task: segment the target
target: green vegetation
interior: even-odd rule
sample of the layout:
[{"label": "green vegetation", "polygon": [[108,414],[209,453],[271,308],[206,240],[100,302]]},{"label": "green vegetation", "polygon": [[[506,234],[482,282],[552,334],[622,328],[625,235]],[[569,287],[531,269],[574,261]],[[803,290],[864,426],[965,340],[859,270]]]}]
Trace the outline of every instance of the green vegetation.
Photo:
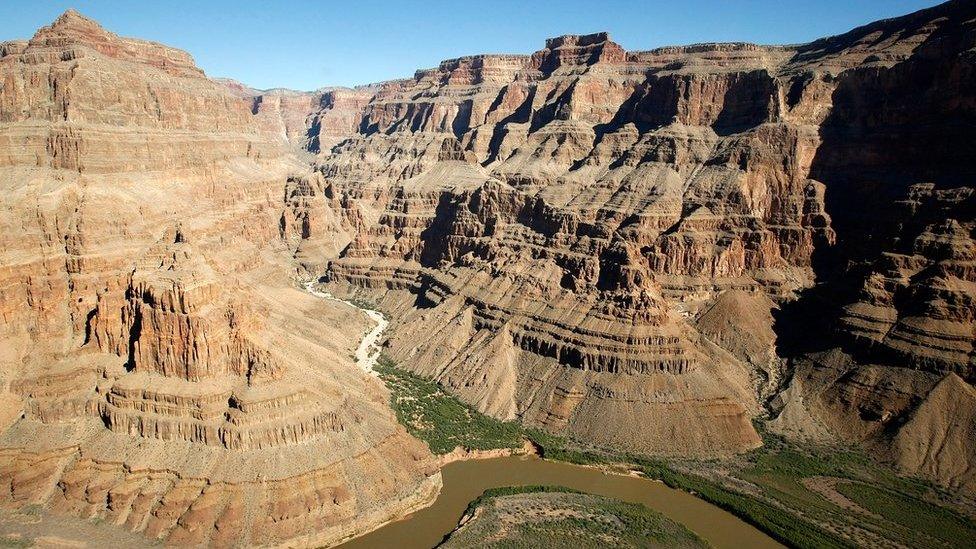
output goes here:
[{"label": "green vegetation", "polygon": [[24,548],[31,547],[34,543],[33,539],[10,536],[0,536],[0,547],[7,548]]},{"label": "green vegetation", "polygon": [[485,415],[447,393],[437,384],[399,368],[387,357],[380,357],[375,369],[392,393],[391,402],[399,420],[413,436],[425,441],[436,455],[448,453],[459,447],[475,450],[484,450],[521,447],[523,439],[521,426],[516,422],[503,422]]},{"label": "green vegetation", "polygon": [[[567,439],[537,430],[530,429],[526,432],[528,437],[539,449],[544,458],[584,465],[624,463],[635,467],[649,478],[660,480],[670,487],[687,491],[742,518],[785,544],[800,547],[839,548],[852,545],[814,525],[807,523],[797,516],[774,505],[723,487],[719,483],[689,472],[679,472],[673,464],[640,456],[602,453],[597,450],[575,449]],[[818,469],[814,472],[815,462],[808,459],[801,459],[798,454],[782,454],[778,452],[765,451],[753,454],[750,458],[762,461],[762,468],[772,471],[789,471],[793,478],[800,478],[803,473],[820,474],[826,470]],[[780,449],[777,439],[771,443]]]},{"label": "green vegetation", "polygon": [[495,548],[552,546],[552,542],[557,539],[579,548],[626,547],[705,547],[705,543],[686,528],[641,505],[583,493],[557,486],[528,486],[499,488],[487,491],[470,505],[466,514],[470,520],[446,540],[445,547],[490,547]]},{"label": "green vegetation", "polygon": [[[647,477],[660,480],[670,487],[687,491],[738,516],[788,546],[807,548],[837,548],[869,545],[879,540],[893,541],[909,546],[938,547],[953,539],[957,548],[976,538],[976,526],[972,521],[928,500],[937,498],[940,492],[924,481],[899,476],[891,469],[850,448],[824,447],[802,447],[762,431],[765,446],[721,464],[729,472],[715,475],[715,462],[658,460],[645,457],[610,453],[573,446],[571,441],[544,432],[528,429],[526,434],[538,447],[545,458],[587,465],[625,464],[639,470]],[[843,495],[880,517],[857,513],[842,508],[805,484],[814,479],[832,479]],[[747,493],[742,487],[752,487]]]},{"label": "green vegetation", "polygon": [[901,539],[911,540],[911,545],[915,547],[960,547],[965,546],[976,547],[976,525],[971,521],[946,508],[940,507],[907,495],[856,482],[843,482],[837,484],[837,490],[855,503],[880,515],[888,523],[887,527],[891,528],[898,533]]},{"label": "green vegetation", "polygon": [[346,300],[346,301],[358,308],[373,311],[379,311],[378,305],[374,302],[365,298],[358,296],[353,296]]},{"label": "green vegetation", "polygon": [[[943,546],[924,542],[915,532],[924,528],[919,521],[930,522],[938,515],[946,519],[942,524],[954,524],[958,526],[953,535],[967,533],[961,537],[955,537],[954,547],[966,540],[976,540],[976,525],[944,507],[933,503],[940,500],[941,492],[925,481],[899,476],[890,467],[877,463],[858,451],[841,447],[801,447],[776,437],[764,435],[766,445],[746,456],[746,462],[736,472],[736,476],[761,488],[763,498],[788,510],[795,517],[801,517],[805,523],[848,533],[844,543],[870,544],[880,539],[892,541],[909,546]],[[842,508],[824,492],[834,491],[860,505],[861,509]],[[916,522],[902,520],[902,525],[884,510],[894,502]],[[843,491],[851,485],[866,497],[852,497]],[[814,484],[820,484],[820,490],[811,489]]]},{"label": "green vegetation", "polygon": [[611,525],[607,529],[607,523],[594,521],[597,530],[620,536],[625,546],[629,540],[634,546],[663,547],[704,547],[708,545],[696,535],[679,523],[670,520],[661,514],[638,504],[628,503],[606,498],[605,503],[596,507],[596,511],[606,513],[619,519],[624,524],[615,528]]},{"label": "green vegetation", "polygon": [[[650,477],[660,479],[670,486],[686,490],[741,517],[789,546],[804,547],[849,547],[871,545],[884,541],[915,547],[976,546],[976,523],[936,503],[941,493],[924,481],[899,476],[891,469],[849,448],[801,446],[764,434],[765,446],[737,459],[730,460],[728,475],[710,474],[708,464],[690,462],[675,464],[641,462],[643,471]],[[808,483],[820,483],[829,492],[832,488],[864,509],[843,508],[824,494],[809,487]],[[742,484],[756,488],[756,493],[742,493]]]},{"label": "green vegetation", "polygon": [[563,486],[543,485],[522,485],[520,486],[512,486],[493,488],[484,491],[475,502],[485,498],[498,497],[509,495],[531,493],[568,493],[579,494],[584,493],[577,490]]},{"label": "green vegetation", "polygon": [[[760,423],[757,427],[765,442],[760,449],[721,462],[666,460],[614,453],[580,444],[560,436],[487,417],[448,394],[438,384],[397,368],[388,358],[382,357],[376,369],[392,392],[392,403],[399,419],[413,435],[427,442],[433,452],[441,455],[459,447],[481,450],[520,447],[524,439],[531,440],[544,458],[576,464],[633,468],[676,489],[683,489],[742,518],[788,546],[807,548],[836,548],[894,543],[914,547],[976,546],[976,525],[973,520],[949,509],[946,495],[925,481],[899,476],[895,471],[848,447],[799,445],[764,432]],[[843,508],[837,501],[847,499],[864,509]]]},{"label": "green vegetation", "polygon": [[518,494],[537,493],[568,493],[581,494],[582,492],[566,487],[561,486],[541,485],[525,485],[523,486],[512,486],[493,488],[484,491],[480,496],[469,503],[465,512],[466,515],[474,512],[476,508],[485,503],[488,499]]},{"label": "green vegetation", "polygon": [[557,461],[561,461],[581,465],[601,465],[621,460],[613,460],[611,455],[594,450],[573,447],[568,439],[537,429],[530,428],[525,430],[525,435],[536,447],[543,458]]},{"label": "green vegetation", "polygon": [[688,491],[709,502],[738,516],[762,530],[784,544],[797,547],[836,548],[854,547],[853,544],[832,534],[792,513],[765,501],[724,488],[718,483],[697,475],[678,472],[663,463],[642,460],[639,465],[646,476],[660,480],[670,487]]}]

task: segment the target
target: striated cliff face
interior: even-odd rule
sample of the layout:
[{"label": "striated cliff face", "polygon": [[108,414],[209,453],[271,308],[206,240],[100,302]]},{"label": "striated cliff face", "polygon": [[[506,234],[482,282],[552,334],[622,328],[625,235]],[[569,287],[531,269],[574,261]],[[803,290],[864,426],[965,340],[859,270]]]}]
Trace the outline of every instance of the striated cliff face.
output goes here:
[{"label": "striated cliff face", "polygon": [[0,351],[0,502],[11,507],[37,503],[58,512],[102,520],[177,545],[330,544],[432,501],[441,481],[427,449],[397,424],[380,383],[362,373],[350,358],[368,324],[358,313],[323,302],[294,288],[290,240],[300,239],[301,228],[282,223],[283,193],[297,181],[318,181],[285,146],[284,136],[252,110],[253,100],[204,77],[186,53],[156,44],[118,37],[71,10],[26,42],[5,43],[0,50]]},{"label": "striated cliff face", "polygon": [[650,454],[720,457],[760,445],[751,419],[769,413],[774,428],[793,436],[837,437],[862,443],[905,469],[956,488],[974,491],[976,254],[973,172],[976,161],[976,6],[960,0],[800,46],[708,44],[628,52],[604,33],[553,38],[532,55],[479,55],[447,60],[410,78],[350,89],[256,91],[236,82],[207,79],[184,51],[115,35],[71,10],[29,40],[0,43],[0,483],[3,505],[41,504],[65,513],[99,518],[174,544],[329,544],[431,501],[441,481],[427,449],[398,426],[381,383],[361,373],[349,358],[366,326],[365,318],[295,290],[294,278],[318,276],[336,292],[368,294],[392,318],[387,354],[493,416],[516,420],[607,448]]},{"label": "striated cliff face", "polygon": [[[952,2],[895,20],[880,22],[836,38],[819,41],[805,48],[810,52],[835,51],[840,43],[855,40],[859,47],[869,39],[879,43],[865,60],[836,76],[832,110],[819,129],[823,140],[811,167],[811,175],[827,185],[826,202],[837,236],[837,246],[819,251],[815,263],[821,283],[790,307],[781,332],[794,334],[780,350],[796,359],[792,397],[784,399],[786,416],[804,406],[813,414],[800,424],[814,422],[873,447],[907,470],[971,492],[976,488],[971,471],[976,454],[972,436],[972,383],[976,382],[976,274],[973,236],[976,225],[973,178],[976,153],[974,145],[976,14],[972,3]],[[796,332],[809,334],[809,341],[796,345]],[[831,320],[828,324],[808,320],[822,315]],[[804,427],[782,421],[789,431]],[[883,62],[894,57],[902,60],[892,65]],[[902,59],[898,54],[911,48],[911,54]]]},{"label": "striated cliff face", "polygon": [[[974,382],[973,150],[975,10],[969,2],[950,3],[800,46],[771,47],[748,44],[706,44],[628,53],[604,34],[552,38],[534,55],[478,55],[449,60],[409,78],[342,93],[344,102],[318,92],[297,144],[317,154],[316,169],[327,187],[320,194],[297,191],[288,216],[309,221],[295,256],[311,273],[324,273],[336,289],[363,288],[394,315],[395,327],[388,353],[492,415],[523,420],[597,444],[631,451],[707,455],[741,451],[760,443],[749,421],[769,398],[790,387],[768,405],[784,431],[837,434],[876,445],[910,471],[938,471],[935,456],[918,466],[897,441],[899,428],[937,386],[954,392],[960,384],[939,382],[947,375]],[[896,422],[879,421],[862,430],[859,404],[833,395],[850,392],[858,371],[876,367],[912,395]],[[816,356],[831,349],[844,355],[825,380]],[[910,422],[935,430],[923,436],[961,438],[934,423]],[[976,460],[973,447],[960,439],[959,464]],[[933,472],[940,482],[973,488],[972,481]],[[883,395],[882,380],[873,377],[869,394]]]},{"label": "striated cliff face", "polygon": [[[719,454],[744,450],[760,443],[749,420],[758,410],[750,369],[696,331],[690,315],[695,306],[726,288],[783,296],[808,281],[813,242],[833,239],[823,207],[823,186],[805,177],[816,146],[816,132],[800,125],[774,121],[783,101],[766,66],[785,57],[783,50],[732,46],[629,54],[602,35],[557,37],[532,56],[478,56],[447,61],[408,80],[384,84],[363,110],[359,133],[320,155],[319,170],[349,212],[350,244],[328,266],[328,279],[392,291],[391,304],[415,299],[419,310],[405,314],[402,328],[390,342],[390,354],[425,374],[436,378],[485,411],[543,426],[604,445],[653,453]],[[701,69],[712,54],[723,61]],[[440,334],[430,342],[416,336],[423,333]]]}]

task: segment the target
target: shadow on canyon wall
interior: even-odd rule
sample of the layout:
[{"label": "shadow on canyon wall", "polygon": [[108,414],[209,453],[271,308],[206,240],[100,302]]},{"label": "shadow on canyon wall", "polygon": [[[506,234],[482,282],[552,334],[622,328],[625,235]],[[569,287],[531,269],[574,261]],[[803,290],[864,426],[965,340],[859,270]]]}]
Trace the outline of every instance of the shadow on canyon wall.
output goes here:
[{"label": "shadow on canyon wall", "polygon": [[[856,346],[849,344],[835,328],[840,308],[854,300],[873,264],[886,252],[911,252],[912,241],[929,225],[951,219],[972,220],[976,215],[973,200],[950,204],[910,197],[913,185],[926,184],[934,191],[973,185],[976,178],[976,35],[970,27],[976,8],[972,3],[958,3],[949,8],[959,11],[915,49],[910,58],[891,67],[863,67],[843,73],[832,97],[833,111],[820,127],[821,144],[812,163],[810,177],[826,184],[826,209],[836,233],[836,244],[818,243],[812,260],[817,284],[775,313],[778,355],[787,358],[840,345],[853,354]],[[840,50],[847,46],[844,35],[812,43],[810,49]],[[878,41],[885,38],[884,22],[878,22]],[[921,24],[928,18],[920,17],[916,24]]]}]

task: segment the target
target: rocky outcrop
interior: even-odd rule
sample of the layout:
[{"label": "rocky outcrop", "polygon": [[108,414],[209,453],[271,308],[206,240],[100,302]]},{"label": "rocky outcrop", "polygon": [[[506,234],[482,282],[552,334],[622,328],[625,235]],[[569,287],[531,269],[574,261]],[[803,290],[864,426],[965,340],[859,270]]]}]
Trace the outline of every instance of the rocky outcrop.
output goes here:
[{"label": "rocky outcrop", "polygon": [[976,438],[976,393],[972,386],[953,374],[948,374],[938,383],[895,436],[892,444],[895,460],[902,469],[914,475],[937,479],[948,485],[972,493],[976,492],[976,481],[971,464]]},{"label": "rocky outcrop", "polygon": [[278,155],[276,142],[257,131],[246,103],[227,93],[224,87],[203,77],[187,53],[157,44],[118,37],[73,11],[68,11],[49,27],[44,27],[23,47],[8,51],[0,60],[4,73],[4,91],[0,100],[0,167],[47,167],[89,174],[188,168],[233,158],[258,158]]},{"label": "rocky outcrop", "polygon": [[[963,2],[951,2],[897,19],[880,22],[800,48],[805,63],[837,72],[830,111],[819,128],[822,142],[811,165],[811,175],[826,184],[826,202],[838,244],[819,253],[817,264],[821,283],[789,308],[793,311],[782,318],[785,331],[808,334],[809,343],[782,347],[795,361],[796,377],[784,412],[803,419],[800,424],[825,423],[843,437],[864,442],[913,474],[923,474],[943,484],[973,492],[973,482],[963,474],[976,458],[968,444],[958,442],[972,423],[964,411],[959,413],[961,423],[942,421],[934,401],[951,408],[965,399],[965,388],[973,383],[976,334],[974,330],[973,240],[974,230],[972,123],[974,114],[972,49],[976,44],[973,5]],[[811,415],[796,414],[801,399]],[[844,359],[821,360],[824,352]]]},{"label": "rocky outcrop", "polygon": [[796,372],[789,388],[778,397],[777,408],[781,410],[772,425],[778,431],[807,438],[828,439],[833,433],[866,446],[875,455],[888,460],[906,473],[935,480],[947,487],[972,495],[976,486],[971,473],[973,457],[972,434],[975,425],[972,412],[973,387],[954,373],[942,375],[915,369],[881,364],[860,363],[839,349],[805,355],[795,363]]},{"label": "rocky outcrop", "polygon": [[[432,362],[425,349],[438,347],[409,336],[391,341],[390,353],[440,380],[487,411],[570,432],[624,449],[651,452],[725,453],[759,444],[748,417],[757,410],[749,369],[704,339],[681,315],[673,297],[692,294],[701,302],[728,288],[763,290],[780,297],[808,281],[813,242],[833,239],[823,204],[823,186],[806,178],[804,160],[792,159],[799,147],[808,160],[816,146],[814,133],[796,125],[773,122],[779,99],[775,76],[754,61],[710,75],[699,68],[649,74],[651,54],[628,54],[602,34],[554,39],[533,56],[481,56],[448,61],[409,80],[383,84],[362,111],[361,132],[323,154],[318,169],[348,209],[357,212],[346,224],[359,231],[339,257],[329,263],[329,279],[382,290],[413,292],[431,323],[425,331],[438,333],[446,323],[462,322],[463,330],[453,330],[451,350]],[[605,422],[619,426],[619,433],[584,424],[591,415],[585,400],[599,401]],[[490,336],[491,345],[473,355],[468,348]],[[678,432],[688,433],[683,446],[672,441]],[[634,420],[647,414],[655,416],[655,423]],[[419,325],[408,315],[403,326]]]},{"label": "rocky outcrop", "polygon": [[293,154],[273,118],[254,112],[250,92],[207,79],[183,51],[115,35],[71,10],[26,42],[8,43],[0,50],[0,317],[0,489],[2,506],[42,505],[56,512],[98,519],[174,545],[254,546],[288,544],[333,544],[433,501],[441,481],[430,452],[397,424],[380,382],[361,373],[350,357],[368,323],[358,313],[310,296],[295,287],[291,244],[312,230],[330,226],[314,206],[302,217],[285,216],[287,195],[316,190],[317,177]]}]

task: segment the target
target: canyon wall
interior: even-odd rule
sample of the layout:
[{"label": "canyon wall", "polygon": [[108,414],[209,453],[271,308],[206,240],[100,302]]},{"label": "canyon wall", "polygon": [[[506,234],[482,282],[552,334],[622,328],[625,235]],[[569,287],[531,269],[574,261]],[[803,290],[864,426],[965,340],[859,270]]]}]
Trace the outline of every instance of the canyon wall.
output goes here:
[{"label": "canyon wall", "polygon": [[[354,90],[315,92],[298,145],[313,153],[327,192],[291,201],[292,217],[312,221],[296,249],[297,261],[341,291],[363,291],[393,315],[395,322],[387,352],[404,365],[440,383],[484,412],[553,430],[599,446],[650,453],[715,456],[759,445],[750,418],[770,412],[783,432],[836,435],[870,444],[911,472],[929,473],[944,484],[974,488],[967,467],[976,457],[962,430],[916,418],[937,387],[968,404],[974,375],[973,167],[974,163],[973,4],[951,2],[800,46],[705,44],[628,53],[605,34],[554,37],[532,55],[477,55],[448,60],[408,78]],[[898,442],[905,428],[926,425],[912,440],[951,440],[960,474],[943,474],[934,456],[921,460]],[[861,409],[884,406],[884,383],[902,385],[906,406],[874,415]],[[863,370],[873,368],[885,376],[855,381]],[[823,352],[844,356],[824,366]]]},{"label": "canyon wall", "polygon": [[41,505],[60,513],[100,519],[175,545],[332,544],[432,501],[441,480],[426,446],[406,434],[388,407],[385,389],[350,358],[369,322],[356,311],[314,298],[296,288],[290,253],[302,230],[283,221],[283,197],[289,188],[323,186],[320,178],[295,156],[278,130],[253,112],[253,102],[206,78],[186,53],[157,44],[118,37],[71,10],[26,42],[5,42],[0,49],[0,242],[0,396],[3,432],[0,436],[0,500],[4,506]]},{"label": "canyon wall", "polygon": [[384,353],[492,416],[521,421],[596,446],[641,454],[710,457],[742,452],[761,444],[752,419],[769,415],[772,428],[789,436],[859,442],[907,471],[965,491],[976,491],[976,360],[976,258],[973,172],[976,165],[976,6],[960,0],[803,45],[705,44],[628,52],[604,33],[553,38],[531,55],[477,55],[448,60],[408,78],[350,89],[260,91],[203,75],[186,52],[114,35],[71,10],[27,41],[0,42],[0,482],[3,505],[39,504],[64,513],[102,519],[171,543],[228,545],[329,544],[431,502],[441,481],[428,449],[397,424],[381,383],[359,371],[350,358],[368,322],[356,312],[300,292],[295,281],[317,276],[335,292],[372,299],[393,321]]}]

